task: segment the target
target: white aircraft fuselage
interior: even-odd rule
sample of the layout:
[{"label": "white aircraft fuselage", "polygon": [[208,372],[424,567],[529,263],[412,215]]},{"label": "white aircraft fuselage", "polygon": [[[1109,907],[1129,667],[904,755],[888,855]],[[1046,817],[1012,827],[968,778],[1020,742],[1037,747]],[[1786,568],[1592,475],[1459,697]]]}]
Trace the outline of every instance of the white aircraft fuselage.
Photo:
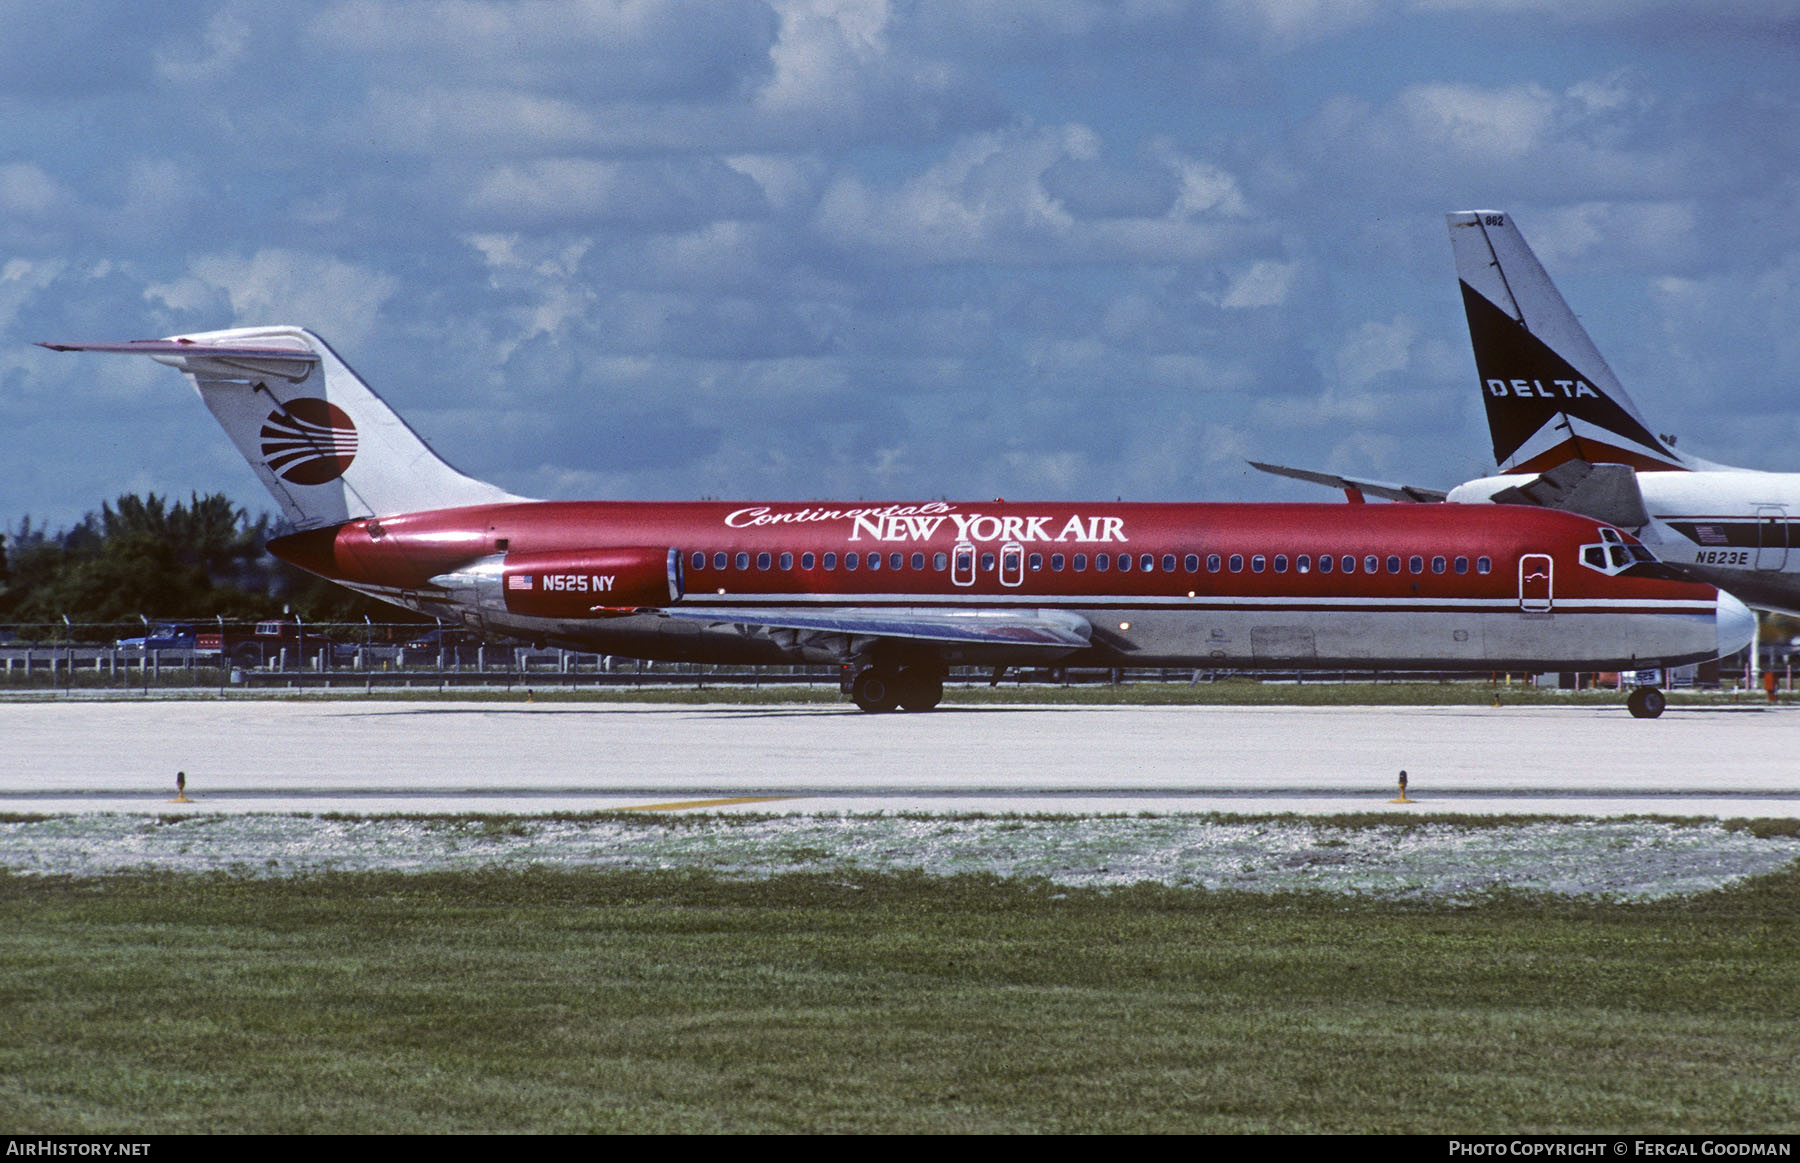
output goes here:
[{"label": "white aircraft fuselage", "polygon": [[[1506,472],[1451,489],[1449,501],[1532,501],[1600,516],[1632,530],[1664,563],[1729,591],[1754,606],[1800,614],[1800,473],[1766,472],[1715,464],[1679,451],[1643,417],[1507,214],[1491,210],[1453,213],[1447,219],[1497,464]],[[1584,491],[1575,488],[1588,466],[1606,466]]]}]

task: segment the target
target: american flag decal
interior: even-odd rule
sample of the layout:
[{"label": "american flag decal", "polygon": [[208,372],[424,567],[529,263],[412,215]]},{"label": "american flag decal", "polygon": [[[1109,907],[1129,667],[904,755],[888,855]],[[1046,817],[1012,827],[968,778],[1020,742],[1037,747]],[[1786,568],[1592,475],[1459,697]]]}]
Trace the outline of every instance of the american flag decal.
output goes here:
[{"label": "american flag decal", "polygon": [[513,575],[508,578],[508,588],[512,590],[531,590],[533,586],[533,575]]},{"label": "american flag decal", "polygon": [[1718,525],[1696,525],[1695,529],[1696,535],[1700,543],[1706,545],[1728,545],[1728,539],[1725,533]]}]

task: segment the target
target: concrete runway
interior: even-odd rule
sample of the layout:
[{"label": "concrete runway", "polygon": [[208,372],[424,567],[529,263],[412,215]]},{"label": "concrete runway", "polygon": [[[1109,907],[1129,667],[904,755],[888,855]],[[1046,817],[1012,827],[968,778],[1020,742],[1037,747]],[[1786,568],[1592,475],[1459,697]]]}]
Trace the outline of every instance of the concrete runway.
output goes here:
[{"label": "concrete runway", "polygon": [[[930,714],[869,716],[850,708],[420,702],[195,700],[132,702],[70,701],[0,703],[0,813],[172,812],[521,813],[618,809],[808,812],[1330,813],[1347,811],[1800,817],[1800,716],[1782,710],[1678,708],[1651,722],[1617,708],[1150,708],[946,707]],[[1392,804],[1399,770],[1409,771],[1411,805]],[[185,771],[191,804],[173,804],[176,771]]]}]

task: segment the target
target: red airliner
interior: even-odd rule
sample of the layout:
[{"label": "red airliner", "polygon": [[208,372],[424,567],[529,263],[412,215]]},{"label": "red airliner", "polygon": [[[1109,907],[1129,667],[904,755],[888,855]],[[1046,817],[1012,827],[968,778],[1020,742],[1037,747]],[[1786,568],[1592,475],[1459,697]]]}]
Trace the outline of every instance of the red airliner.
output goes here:
[{"label": "red airliner", "polygon": [[[54,349],[146,354],[185,373],[278,502],[295,532],[270,542],[270,551],[305,569],[385,601],[502,636],[647,659],[759,664],[827,662],[844,666],[850,695],[866,711],[925,710],[938,704],[951,664],[1319,669],[1646,669],[1720,657],[1749,643],[1754,620],[1742,603],[1712,587],[1671,578],[1633,538],[1591,518],[1527,507],[1434,505],[866,502],[545,502],[518,497],[452,470],[314,334],[298,327],[257,327],[125,343],[43,345]],[[1631,696],[1633,714],[1660,714],[1662,694],[1646,686]]]}]

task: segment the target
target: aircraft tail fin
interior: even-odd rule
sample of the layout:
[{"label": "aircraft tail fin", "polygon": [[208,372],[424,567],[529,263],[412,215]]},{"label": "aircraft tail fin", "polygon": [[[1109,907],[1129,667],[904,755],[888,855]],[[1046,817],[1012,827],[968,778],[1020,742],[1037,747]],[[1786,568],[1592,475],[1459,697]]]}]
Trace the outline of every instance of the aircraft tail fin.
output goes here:
[{"label": "aircraft tail fin", "polygon": [[334,525],[351,519],[524,499],[462,474],[445,462],[315,334],[298,326],[270,326],[217,331],[126,343],[42,344],[51,349],[145,354],[184,373],[280,506],[286,521],[298,531]]},{"label": "aircraft tail fin", "polygon": [[1541,472],[1570,460],[1628,465],[1641,470],[1690,469],[1697,465],[1653,433],[1507,214],[1495,211],[1466,211],[1446,215],[1497,464],[1506,472]]}]

